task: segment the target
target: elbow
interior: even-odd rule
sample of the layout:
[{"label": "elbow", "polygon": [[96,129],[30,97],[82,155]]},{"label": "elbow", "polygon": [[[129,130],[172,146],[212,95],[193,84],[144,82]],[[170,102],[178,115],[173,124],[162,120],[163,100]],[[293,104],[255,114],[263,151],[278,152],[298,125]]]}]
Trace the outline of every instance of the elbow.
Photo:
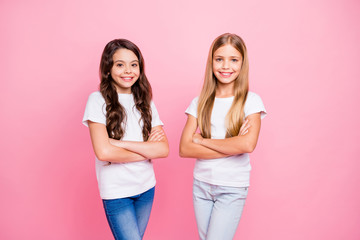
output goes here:
[{"label": "elbow", "polygon": [[167,157],[169,153],[169,149],[168,145],[165,146],[160,148],[155,151],[151,154],[146,156],[147,157],[150,159],[159,158],[165,158]]},{"label": "elbow", "polygon": [[247,153],[251,153],[255,150],[256,146],[256,142],[255,144],[250,143],[248,144],[247,145],[245,151]]},{"label": "elbow", "polygon": [[109,153],[106,149],[102,149],[97,151],[96,150],[95,154],[98,160],[101,161],[108,162],[109,160]]},{"label": "elbow", "polygon": [[189,157],[187,153],[186,148],[184,146],[180,145],[179,150],[179,155],[181,158],[185,158]]},{"label": "elbow", "polygon": [[163,149],[160,154],[160,158],[164,158],[168,157],[169,153],[169,148],[167,147]]},{"label": "elbow", "polygon": [[160,158],[164,158],[168,157],[169,153],[169,146],[167,142],[165,146],[165,143],[164,145],[161,149],[160,156]]}]

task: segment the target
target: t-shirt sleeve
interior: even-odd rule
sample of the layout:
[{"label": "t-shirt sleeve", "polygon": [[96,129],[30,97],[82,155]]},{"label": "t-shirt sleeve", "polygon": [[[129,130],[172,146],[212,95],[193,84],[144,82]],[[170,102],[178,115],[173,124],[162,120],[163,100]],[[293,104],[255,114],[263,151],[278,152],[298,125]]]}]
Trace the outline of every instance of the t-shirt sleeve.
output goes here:
[{"label": "t-shirt sleeve", "polygon": [[197,111],[198,101],[198,97],[197,97],[195,98],[194,98],[187,109],[186,109],[185,113],[188,114],[189,114],[195,117],[196,119],[197,117]]},{"label": "t-shirt sleeve", "polygon": [[164,125],[160,118],[157,110],[155,105],[153,101],[151,101],[151,105],[152,117],[152,121],[151,123],[152,127],[159,126],[159,125],[162,126]]},{"label": "t-shirt sleeve", "polygon": [[249,92],[248,95],[244,108],[245,116],[245,118],[250,115],[255,113],[259,113],[260,111],[261,117],[262,120],[267,114],[265,107],[260,97],[260,96],[255,93],[251,92]]},{"label": "t-shirt sleeve", "polygon": [[84,114],[82,122],[84,125],[88,127],[88,121],[91,120],[89,121],[100,123],[106,125],[106,105],[104,100],[102,96],[99,92],[95,92],[91,94],[90,95],[86,105]]}]

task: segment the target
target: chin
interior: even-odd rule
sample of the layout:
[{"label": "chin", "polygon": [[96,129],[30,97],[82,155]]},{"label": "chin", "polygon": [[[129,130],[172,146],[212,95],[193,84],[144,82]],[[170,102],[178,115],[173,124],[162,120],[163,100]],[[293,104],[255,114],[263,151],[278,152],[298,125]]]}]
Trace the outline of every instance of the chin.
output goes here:
[{"label": "chin", "polygon": [[234,82],[236,80],[234,79],[227,79],[223,80],[218,80],[220,83],[225,84],[229,84]]}]

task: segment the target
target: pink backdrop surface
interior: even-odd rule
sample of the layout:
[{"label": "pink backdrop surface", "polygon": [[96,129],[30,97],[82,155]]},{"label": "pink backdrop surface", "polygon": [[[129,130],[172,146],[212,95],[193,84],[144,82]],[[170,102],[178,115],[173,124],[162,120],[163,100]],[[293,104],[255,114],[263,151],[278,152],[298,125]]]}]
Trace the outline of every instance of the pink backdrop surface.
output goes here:
[{"label": "pink backdrop surface", "polygon": [[190,102],[200,91],[209,47],[215,37],[225,32],[232,32],[241,35],[247,44],[250,62],[250,89],[261,96],[269,113],[264,120],[257,149],[251,155],[253,167],[249,195],[235,239],[264,240],[360,239],[359,147],[360,97],[360,35],[359,24],[360,1],[295,0],[253,1],[168,1],[164,0],[146,1],[74,1],[66,0],[44,1],[1,0],[0,5],[0,41],[1,103],[0,146],[1,150],[0,173],[0,239],[112,239],[98,193],[94,167],[94,156],[87,128],[81,124],[84,108],[89,94],[99,88],[98,67],[101,53],[106,43],[115,38],[128,38],[139,46],[145,58],[147,74],[154,90],[154,100],[164,123],[170,146],[169,158],[154,160],[157,182],[154,206],[144,240],[188,240],[197,239],[196,225],[192,205],[192,173],[195,159],[181,159],[178,155],[179,138],[186,119],[184,112]]}]

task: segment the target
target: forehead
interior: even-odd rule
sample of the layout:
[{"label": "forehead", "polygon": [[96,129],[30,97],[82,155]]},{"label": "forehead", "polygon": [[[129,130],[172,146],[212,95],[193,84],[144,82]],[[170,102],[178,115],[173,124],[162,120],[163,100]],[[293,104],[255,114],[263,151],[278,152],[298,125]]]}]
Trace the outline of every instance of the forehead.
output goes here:
[{"label": "forehead", "polygon": [[214,56],[234,56],[241,57],[241,53],[235,48],[231,45],[229,44],[225,44],[227,45],[224,45],[219,48],[214,52]]},{"label": "forehead", "polygon": [[138,59],[134,52],[133,52],[130,50],[123,48],[117,50],[116,51],[113,56],[113,60],[115,61],[119,60],[126,61],[138,61]]}]

